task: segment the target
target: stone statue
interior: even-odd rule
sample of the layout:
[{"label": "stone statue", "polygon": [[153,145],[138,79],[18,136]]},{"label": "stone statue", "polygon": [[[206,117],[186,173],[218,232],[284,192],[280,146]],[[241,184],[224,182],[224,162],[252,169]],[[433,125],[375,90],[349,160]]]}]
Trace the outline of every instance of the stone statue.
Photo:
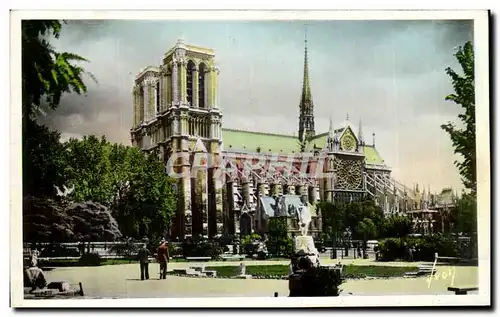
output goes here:
[{"label": "stone statue", "polygon": [[275,204],[271,206],[273,208],[275,212],[275,216],[282,216],[284,211],[286,210],[286,207],[283,195],[279,194],[281,195],[275,196],[274,195]]},{"label": "stone statue", "polygon": [[239,268],[239,275],[242,276],[246,275],[246,268],[243,262],[241,262]]},{"label": "stone statue", "polygon": [[38,259],[40,252],[36,249],[31,252],[31,258],[30,263],[32,267],[37,267],[38,261]]},{"label": "stone statue", "polygon": [[301,233],[302,236],[306,236],[308,232],[309,226],[312,220],[311,215],[307,206],[308,205],[304,205],[299,207],[298,215],[299,219],[299,229]]}]

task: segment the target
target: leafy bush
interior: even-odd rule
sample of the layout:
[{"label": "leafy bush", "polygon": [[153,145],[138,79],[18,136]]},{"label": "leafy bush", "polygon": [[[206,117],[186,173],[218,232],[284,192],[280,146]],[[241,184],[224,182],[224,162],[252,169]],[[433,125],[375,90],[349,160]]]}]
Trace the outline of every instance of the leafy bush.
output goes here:
[{"label": "leafy bush", "polygon": [[110,247],[110,252],[115,254],[119,256],[123,256],[127,258],[135,257],[137,254],[139,249],[139,245],[133,242],[126,242],[122,244],[116,244]]},{"label": "leafy bush", "polygon": [[99,266],[103,261],[103,260],[99,254],[97,253],[84,253],[79,260],[79,265],[84,266]]},{"label": "leafy bush", "polygon": [[184,243],[183,242],[182,251],[184,257],[210,257],[213,259],[219,259],[223,252],[223,248],[216,242],[201,241],[196,243],[189,241]]},{"label": "leafy bush", "polygon": [[408,248],[414,248],[413,257],[414,261],[433,261],[435,257],[435,253],[437,253],[441,256],[453,257],[457,257],[457,246],[455,241],[448,237],[440,235],[434,235],[430,236],[426,236],[417,238],[389,238],[379,241],[380,260],[385,261],[404,260],[408,259]]},{"label": "leafy bush", "polygon": [[383,261],[393,261],[395,260],[404,258],[403,253],[401,249],[401,240],[396,238],[388,238],[381,241],[380,240],[378,246],[380,254],[380,255],[379,259]]},{"label": "leafy bush", "polygon": [[254,234],[243,236],[241,240],[241,245],[245,254],[251,257],[253,254],[257,253],[258,247],[259,246],[256,242],[261,240],[261,236],[257,234],[254,233]]},{"label": "leafy bush", "polygon": [[279,257],[291,258],[293,255],[293,240],[289,237],[284,237],[281,239],[272,239],[267,243],[267,247],[269,252],[272,256]]}]

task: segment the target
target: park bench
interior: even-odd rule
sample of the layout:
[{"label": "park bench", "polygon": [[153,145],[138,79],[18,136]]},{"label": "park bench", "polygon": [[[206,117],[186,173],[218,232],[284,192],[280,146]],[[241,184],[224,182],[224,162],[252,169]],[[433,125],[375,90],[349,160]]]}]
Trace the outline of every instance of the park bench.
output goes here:
[{"label": "park bench", "polygon": [[456,292],[455,293],[455,295],[467,295],[468,292],[477,291],[478,291],[479,288],[476,286],[467,286],[457,287],[455,286],[451,287],[452,286],[448,287],[448,291]]},{"label": "park bench", "polygon": [[211,260],[211,257],[186,257],[186,260],[189,261],[207,261]]}]

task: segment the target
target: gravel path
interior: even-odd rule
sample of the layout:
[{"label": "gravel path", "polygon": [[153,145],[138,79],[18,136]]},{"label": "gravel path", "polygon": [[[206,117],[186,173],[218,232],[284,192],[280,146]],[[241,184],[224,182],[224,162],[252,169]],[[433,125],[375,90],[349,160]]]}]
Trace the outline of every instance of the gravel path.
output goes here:
[{"label": "gravel path", "polygon": [[[162,297],[266,297],[273,296],[274,292],[278,292],[279,296],[288,296],[288,280],[247,280],[199,278],[168,276],[166,280],[158,280],[159,270],[159,264],[153,263],[150,266],[150,280],[140,281],[139,264],[114,265],[95,267],[84,267],[62,268],[55,269],[46,273],[49,281],[67,281],[71,284],[82,282],[86,297],[93,297],[145,298]],[[446,288],[451,285],[451,276],[444,276],[443,273],[452,272],[452,267],[440,265],[437,269],[440,275],[438,279],[433,278],[430,284],[428,278],[404,278],[347,280],[342,284],[343,296],[354,295],[421,295],[450,294]],[[478,285],[478,267],[456,267],[454,285]],[[384,263],[379,263],[368,260],[349,260],[343,263],[346,264],[367,265],[404,266],[415,266],[417,263],[404,263],[400,262]],[[287,264],[287,261],[245,261],[246,265],[260,265]],[[195,263],[185,263],[169,263],[169,270],[176,268],[184,268]],[[206,266],[233,265],[239,265],[240,262],[209,262]],[[331,264],[339,262],[331,260]],[[321,264],[329,264],[327,260]]]}]

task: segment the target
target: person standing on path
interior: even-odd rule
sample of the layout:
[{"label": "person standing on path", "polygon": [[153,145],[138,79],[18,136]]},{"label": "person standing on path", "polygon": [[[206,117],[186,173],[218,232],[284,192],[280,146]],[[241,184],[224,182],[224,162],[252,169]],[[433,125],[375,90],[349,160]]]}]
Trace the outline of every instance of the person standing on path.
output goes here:
[{"label": "person standing on path", "polygon": [[141,280],[148,279],[149,279],[149,271],[148,267],[149,265],[149,261],[150,251],[147,249],[146,244],[143,244],[141,248],[138,252],[138,259],[140,263]]},{"label": "person standing on path", "polygon": [[162,239],[160,246],[158,247],[157,254],[157,259],[160,265],[160,278],[162,279],[166,279],[167,269],[167,263],[169,260],[169,256],[168,245],[165,239]]}]

